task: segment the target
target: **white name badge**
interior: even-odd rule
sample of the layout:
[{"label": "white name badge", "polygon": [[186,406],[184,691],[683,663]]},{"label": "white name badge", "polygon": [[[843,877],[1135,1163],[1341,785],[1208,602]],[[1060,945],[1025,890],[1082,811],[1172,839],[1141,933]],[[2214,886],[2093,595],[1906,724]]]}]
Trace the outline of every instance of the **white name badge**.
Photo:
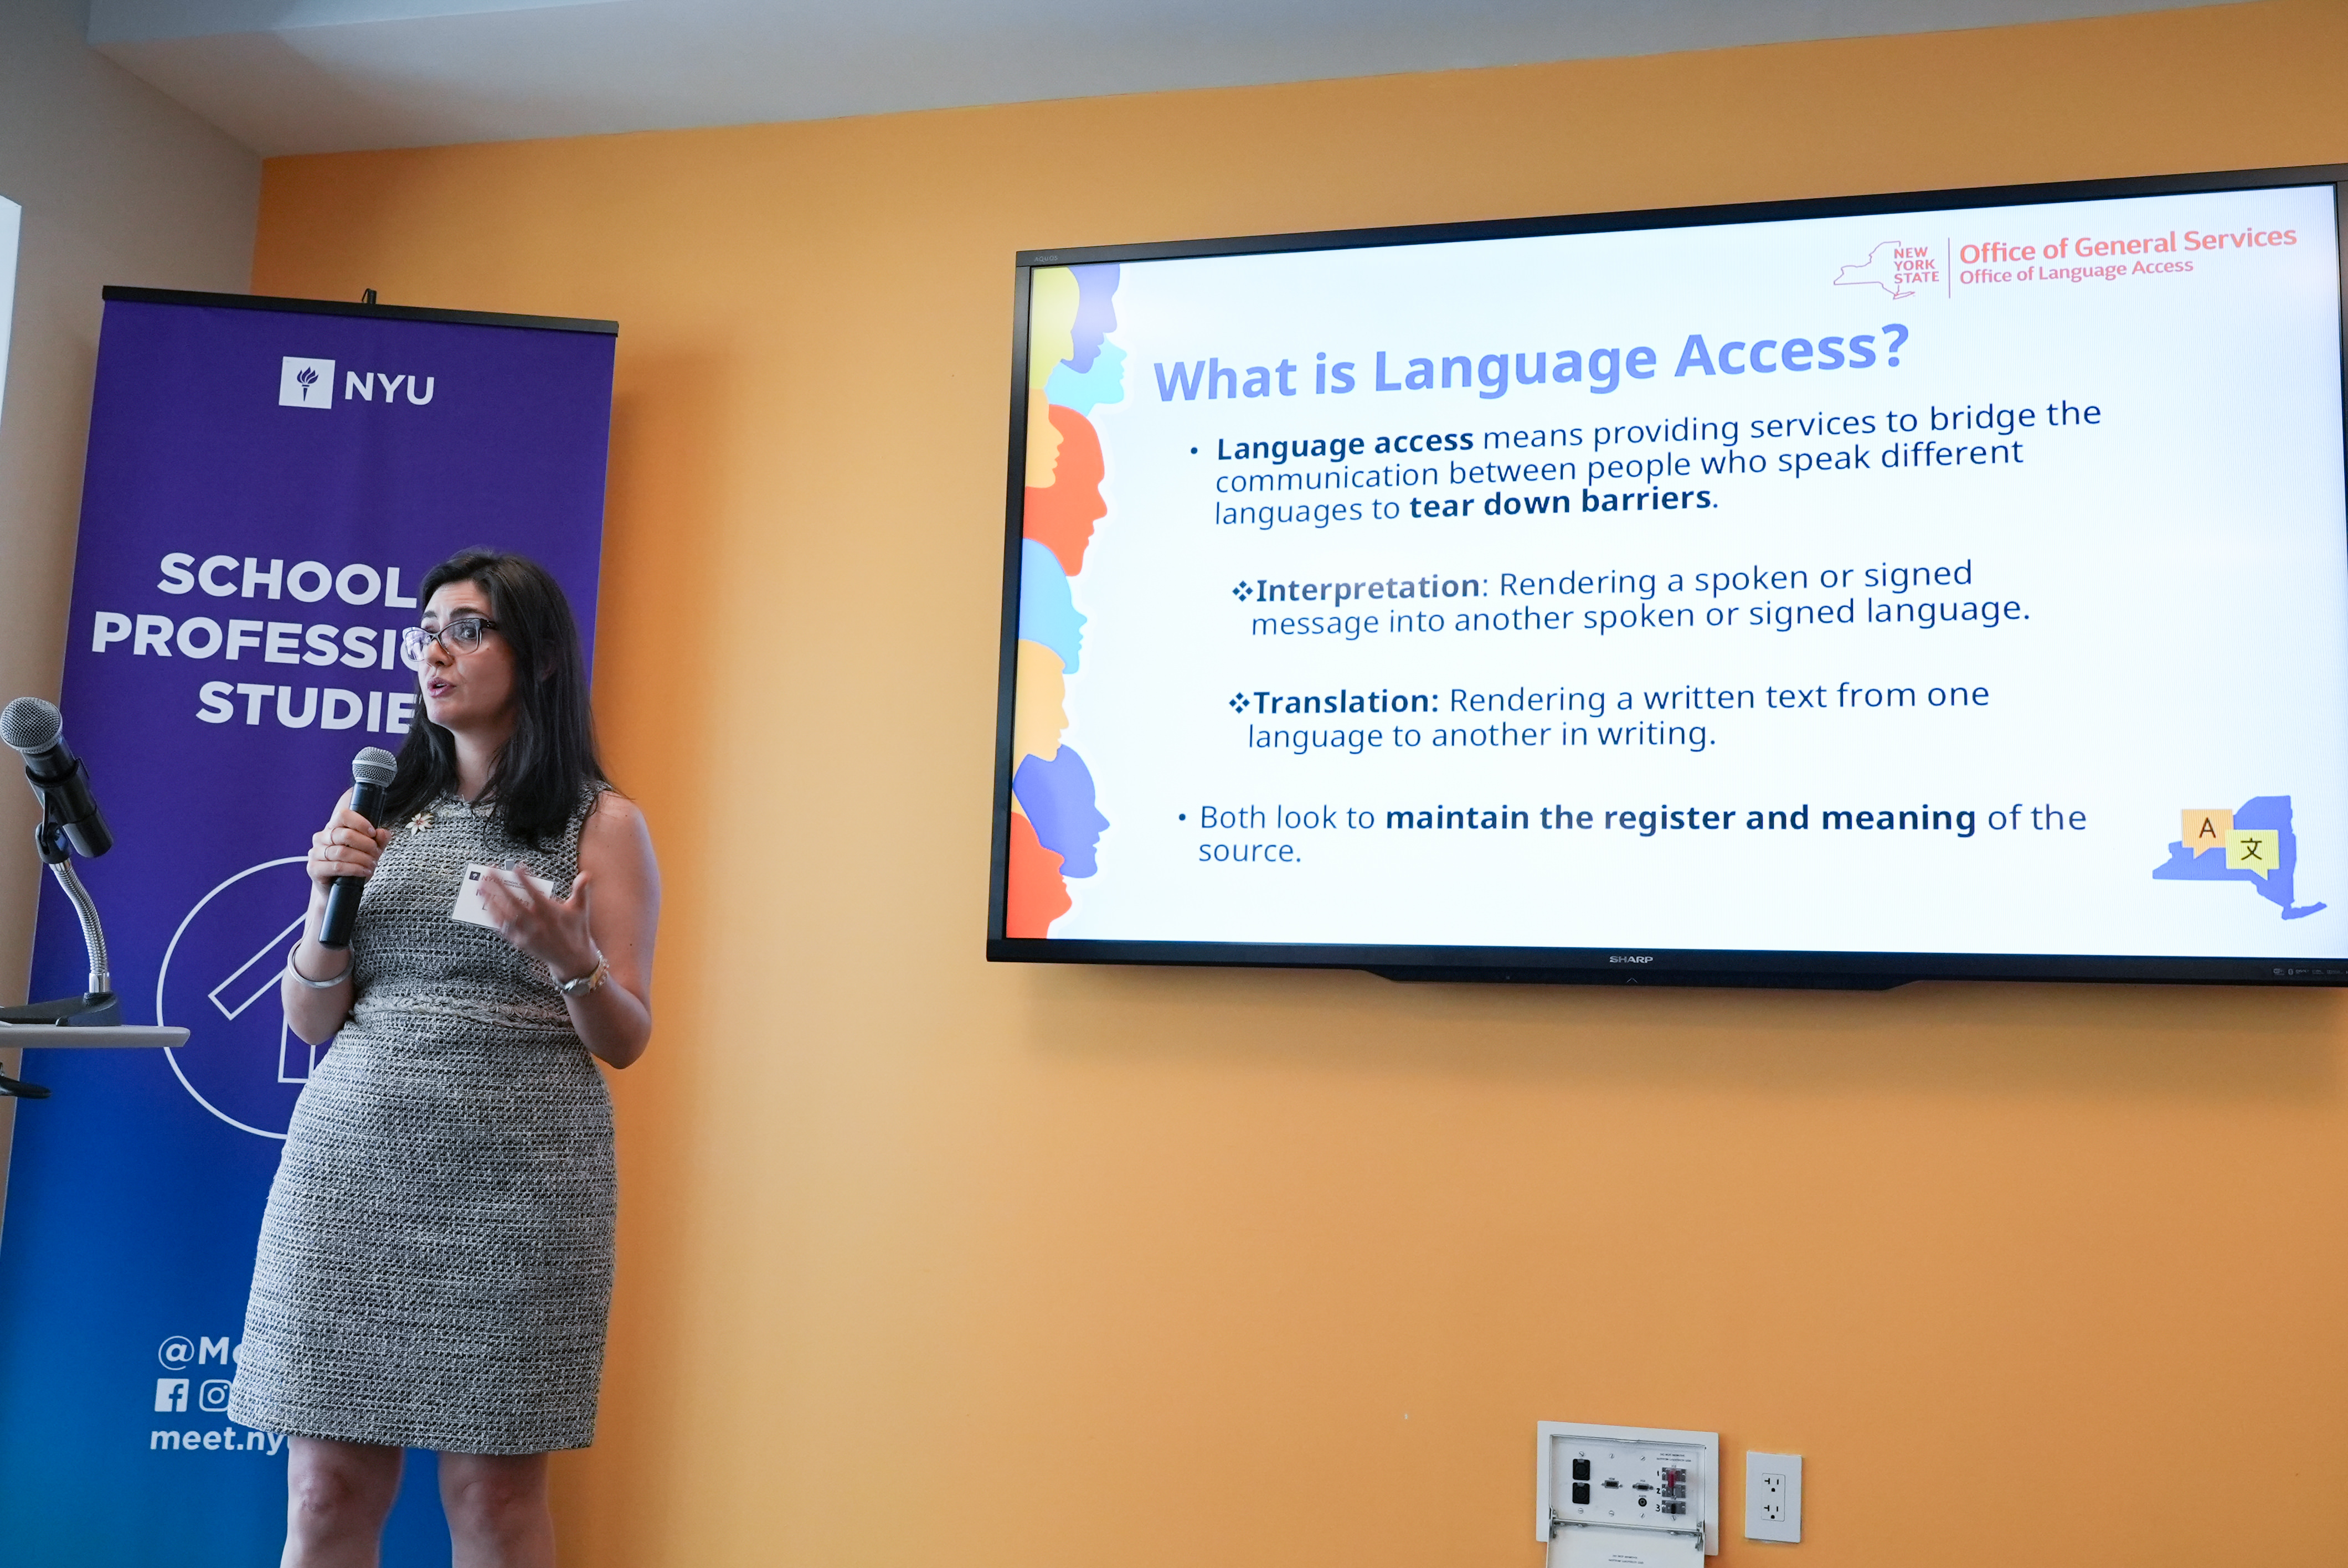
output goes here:
[{"label": "white name badge", "polygon": [[[520,883],[511,869],[474,865],[467,866],[450,918],[494,929],[497,923],[485,907],[482,892],[485,878],[493,875],[502,878],[511,889],[520,892]],[[551,897],[554,892],[553,883],[530,876],[529,882]]]}]

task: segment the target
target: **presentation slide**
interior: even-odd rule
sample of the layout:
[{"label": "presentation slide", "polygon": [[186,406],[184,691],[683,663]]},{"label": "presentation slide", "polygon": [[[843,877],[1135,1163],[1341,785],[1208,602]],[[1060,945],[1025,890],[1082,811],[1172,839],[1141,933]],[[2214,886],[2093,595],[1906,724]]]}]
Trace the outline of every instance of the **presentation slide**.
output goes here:
[{"label": "presentation slide", "polygon": [[2341,286],[2333,188],[2325,186],[1035,270],[1006,936],[1118,941],[2308,958],[2348,958],[2348,510],[2343,510]]}]

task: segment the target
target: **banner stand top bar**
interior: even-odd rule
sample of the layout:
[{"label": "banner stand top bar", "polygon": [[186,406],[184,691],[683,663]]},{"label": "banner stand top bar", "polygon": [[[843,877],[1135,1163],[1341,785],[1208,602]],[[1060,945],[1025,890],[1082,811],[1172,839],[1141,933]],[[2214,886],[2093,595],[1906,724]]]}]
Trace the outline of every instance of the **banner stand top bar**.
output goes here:
[{"label": "banner stand top bar", "polygon": [[570,332],[615,336],[620,329],[616,321],[531,315],[254,295],[108,285],[101,290],[104,302],[137,302],[413,321],[520,329]]}]

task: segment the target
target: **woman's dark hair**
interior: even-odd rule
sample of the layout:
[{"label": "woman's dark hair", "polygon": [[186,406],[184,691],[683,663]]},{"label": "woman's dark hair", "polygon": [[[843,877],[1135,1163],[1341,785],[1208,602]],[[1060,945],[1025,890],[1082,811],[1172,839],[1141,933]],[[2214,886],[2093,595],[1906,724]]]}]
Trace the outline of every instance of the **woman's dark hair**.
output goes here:
[{"label": "woman's dark hair", "polygon": [[[537,845],[563,833],[587,784],[608,782],[598,755],[578,627],[561,588],[541,566],[520,555],[479,548],[459,551],[430,570],[417,595],[423,603],[448,582],[470,581],[489,596],[489,614],[513,658],[518,723],[492,768],[486,796],[501,825],[515,839]],[[453,739],[448,731],[428,722],[419,700],[387,794],[384,815],[387,825],[400,824],[456,786],[458,774]]]}]

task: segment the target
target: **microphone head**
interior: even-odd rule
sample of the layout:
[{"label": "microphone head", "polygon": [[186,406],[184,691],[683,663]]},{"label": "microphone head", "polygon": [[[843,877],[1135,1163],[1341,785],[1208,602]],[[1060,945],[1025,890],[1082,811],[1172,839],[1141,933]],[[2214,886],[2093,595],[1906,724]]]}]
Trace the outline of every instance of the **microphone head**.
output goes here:
[{"label": "microphone head", "polygon": [[352,762],[352,774],[355,784],[389,785],[396,775],[396,761],[392,753],[381,748],[371,746],[359,751]]},{"label": "microphone head", "polygon": [[0,710],[0,741],[22,754],[46,751],[56,743],[62,731],[62,716],[56,705],[34,697],[19,697]]}]

